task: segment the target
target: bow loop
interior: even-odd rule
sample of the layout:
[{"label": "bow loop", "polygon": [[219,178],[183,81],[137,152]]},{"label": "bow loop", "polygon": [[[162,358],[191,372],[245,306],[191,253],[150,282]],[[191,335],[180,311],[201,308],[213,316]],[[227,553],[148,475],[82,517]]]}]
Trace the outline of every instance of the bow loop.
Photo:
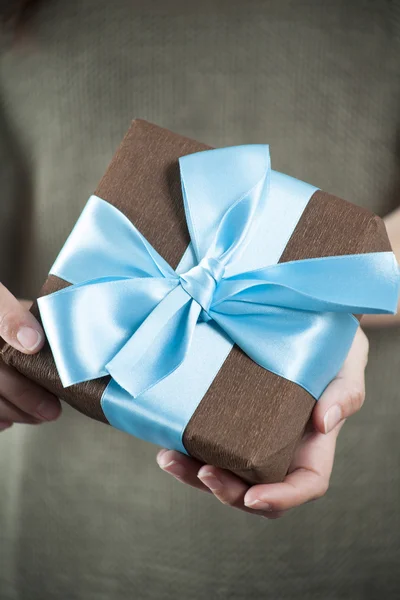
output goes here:
[{"label": "bow loop", "polygon": [[226,265],[232,265],[239,260],[260,222],[268,197],[271,169],[269,149],[267,145],[249,145],[206,151],[179,158],[183,196],[186,218],[191,239],[198,263],[206,256],[219,259]]}]

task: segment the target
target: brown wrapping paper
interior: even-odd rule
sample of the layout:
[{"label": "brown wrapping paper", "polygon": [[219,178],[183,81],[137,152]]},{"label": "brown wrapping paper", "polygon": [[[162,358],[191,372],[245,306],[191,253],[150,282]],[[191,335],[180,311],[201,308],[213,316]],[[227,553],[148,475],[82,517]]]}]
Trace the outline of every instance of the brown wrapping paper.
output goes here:
[{"label": "brown wrapping paper", "polygon": [[[188,452],[201,461],[231,470],[249,482],[273,482],[282,480],[287,472],[295,449],[309,420],[315,401],[303,388],[260,367],[235,346],[187,425],[183,441]],[[180,136],[141,120],[135,120],[94,193],[114,205],[124,213],[155,248],[173,267],[177,266],[189,242],[182,201],[178,163],[180,156],[207,149],[205,145]],[[391,250],[383,222],[368,211],[318,190],[312,196],[279,262],[324,256],[384,251]],[[110,379],[104,378],[63,389],[48,345],[36,356],[23,355],[6,344],[2,352],[3,360],[60,397],[84,414],[107,423],[99,401]],[[46,295],[65,286],[69,283],[50,275],[39,295]],[[38,317],[37,306],[32,310]]]}]

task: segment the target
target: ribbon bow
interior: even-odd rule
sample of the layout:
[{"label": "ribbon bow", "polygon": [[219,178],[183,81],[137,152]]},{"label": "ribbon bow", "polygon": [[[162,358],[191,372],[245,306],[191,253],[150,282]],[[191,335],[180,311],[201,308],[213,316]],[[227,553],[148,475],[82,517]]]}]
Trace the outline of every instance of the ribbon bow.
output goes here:
[{"label": "ribbon bow", "polygon": [[184,362],[199,324],[211,320],[259,365],[303,386],[317,398],[339,370],[359,324],[352,313],[390,313],[396,310],[399,281],[398,267],[392,252],[321,258],[266,265],[254,241],[262,239],[265,215],[270,199],[271,170],[268,146],[254,145],[203,152],[180,158],[183,197],[191,244],[176,271],[163,259],[134,226],[119,210],[100,198],[92,196],[51,271],[74,285],[39,300],[41,315],[61,379],[64,386],[108,375],[133,397],[137,397],[169,376]]}]

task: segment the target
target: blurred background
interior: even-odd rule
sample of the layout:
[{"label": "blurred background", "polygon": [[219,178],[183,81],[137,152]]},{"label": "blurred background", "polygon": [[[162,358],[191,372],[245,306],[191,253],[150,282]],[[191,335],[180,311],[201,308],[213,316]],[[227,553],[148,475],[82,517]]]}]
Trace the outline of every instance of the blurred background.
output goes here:
[{"label": "blurred background", "polygon": [[[0,85],[0,279],[20,297],[34,298],[63,242],[133,118],[140,117],[215,146],[260,142],[270,144],[273,167],[383,215],[400,203],[400,2],[395,0],[276,0],[216,1],[41,0],[18,23],[5,28],[1,36]],[[66,407],[59,422],[38,427],[17,426],[0,435],[0,600],[74,600],[171,599],[371,600],[400,598],[400,436],[400,331],[372,332],[365,407],[342,428],[330,490],[325,498],[290,512],[283,520],[268,521],[227,508],[205,495],[185,487],[160,471],[155,461],[156,448],[86,418]],[[4,10],[20,3],[3,0]]]}]

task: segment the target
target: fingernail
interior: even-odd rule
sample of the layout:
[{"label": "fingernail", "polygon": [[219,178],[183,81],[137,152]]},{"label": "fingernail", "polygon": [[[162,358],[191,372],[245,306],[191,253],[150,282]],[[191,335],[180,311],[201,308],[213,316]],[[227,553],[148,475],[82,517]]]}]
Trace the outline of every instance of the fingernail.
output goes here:
[{"label": "fingernail", "polygon": [[185,467],[177,461],[173,460],[168,462],[167,459],[163,461],[163,457],[162,455],[158,461],[160,468],[177,478],[182,479],[185,474]]},{"label": "fingernail", "polygon": [[36,414],[40,417],[41,420],[45,420],[50,421],[55,419],[59,416],[60,412],[59,405],[54,402],[43,401],[36,410]]},{"label": "fingernail", "polygon": [[161,450],[158,454],[156,459],[158,464],[162,468],[164,468],[170,464],[177,462],[175,461],[171,460],[170,461],[166,455],[168,451],[166,450]]},{"label": "fingernail", "polygon": [[342,413],[341,409],[339,405],[335,405],[329,408],[324,417],[324,429],[325,433],[328,433],[334,429],[342,419]]},{"label": "fingernail", "polygon": [[35,350],[40,344],[42,340],[41,334],[36,330],[32,328],[23,326],[19,330],[16,337],[18,341],[24,349],[31,351]]},{"label": "fingernail", "polygon": [[167,449],[163,449],[158,452],[156,459],[158,463],[159,465],[160,463],[161,457],[167,453],[168,451]]},{"label": "fingernail", "polygon": [[216,491],[220,490],[223,486],[223,482],[216,477],[213,472],[207,472],[207,471],[202,473],[197,477],[212,491]]},{"label": "fingernail", "polygon": [[246,498],[245,497],[244,503],[246,507],[257,510],[269,511],[272,510],[271,505],[267,502],[259,499],[251,500],[246,500]]}]

